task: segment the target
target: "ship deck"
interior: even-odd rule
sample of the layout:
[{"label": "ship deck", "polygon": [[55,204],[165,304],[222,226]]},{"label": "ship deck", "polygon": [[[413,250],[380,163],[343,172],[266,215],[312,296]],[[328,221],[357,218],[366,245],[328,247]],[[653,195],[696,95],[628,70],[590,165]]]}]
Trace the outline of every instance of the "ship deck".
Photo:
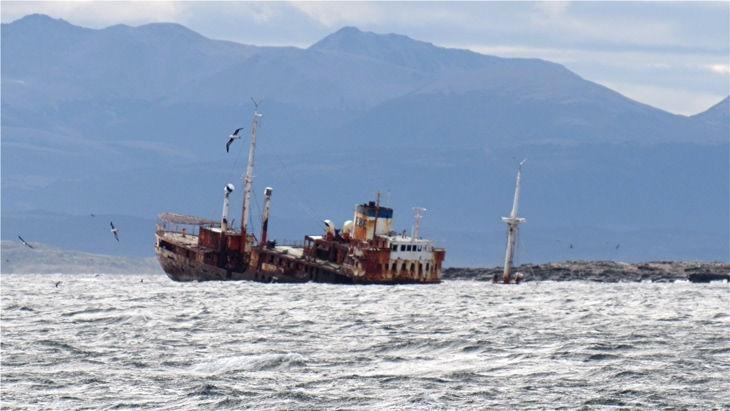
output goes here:
[{"label": "ship deck", "polygon": [[160,236],[164,239],[168,241],[173,242],[182,246],[193,248],[198,247],[198,236],[187,234],[183,236],[182,233],[168,231],[164,231]]},{"label": "ship deck", "polygon": [[300,258],[303,257],[303,248],[288,246],[276,246],[274,251],[281,252],[279,253],[290,255],[296,258]]}]

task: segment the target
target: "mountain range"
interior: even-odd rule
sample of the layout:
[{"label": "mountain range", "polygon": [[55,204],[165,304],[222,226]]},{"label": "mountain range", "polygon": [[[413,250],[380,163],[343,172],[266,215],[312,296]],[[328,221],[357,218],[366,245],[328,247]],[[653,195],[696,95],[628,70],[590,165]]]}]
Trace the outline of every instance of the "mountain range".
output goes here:
[{"label": "mountain range", "polygon": [[[246,139],[236,142],[227,155],[224,144],[231,130],[249,125],[255,97],[264,115],[256,158],[256,195],[266,186],[273,186],[272,235],[293,240],[321,231],[323,218],[341,221],[352,218],[353,204],[374,199],[376,190],[395,209],[398,229],[409,229],[414,205],[428,208],[422,232],[447,248],[448,265],[494,265],[502,259],[505,237],[500,217],[509,212],[517,162],[526,157],[521,211],[528,219],[521,232],[519,259],[534,262],[569,259],[707,259],[728,261],[730,246],[730,104],[727,98],[697,116],[676,115],[638,102],[580,76],[558,64],[538,59],[503,58],[439,46],[395,34],[375,34],[346,26],[305,49],[292,47],[262,47],[210,39],[177,24],[120,25],[91,30],[43,15],[30,15],[2,26],[2,238],[9,241],[22,232],[32,240],[85,251],[124,255],[151,256],[155,215],[166,210],[217,218],[225,182],[239,185],[245,162]],[[127,223],[120,227],[124,244],[111,243],[106,221],[90,220],[92,214]]]}]

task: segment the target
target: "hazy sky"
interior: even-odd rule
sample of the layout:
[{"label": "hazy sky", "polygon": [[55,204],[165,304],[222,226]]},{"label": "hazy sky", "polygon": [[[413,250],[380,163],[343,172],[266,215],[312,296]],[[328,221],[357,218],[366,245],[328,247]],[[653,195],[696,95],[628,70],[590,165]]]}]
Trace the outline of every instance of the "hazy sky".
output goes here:
[{"label": "hazy sky", "polygon": [[730,2],[659,3],[655,2],[520,2],[450,3],[386,2],[205,2],[16,2],[2,1],[2,22],[9,22],[30,13],[42,13],[88,27],[101,28],[120,23],[134,25],[156,22],[178,22],[208,37],[259,45],[288,45],[306,47],[346,24],[377,33],[400,33],[441,46],[466,48],[482,53],[508,57],[537,57],[563,64],[583,77],[610,87],[634,99],[675,113],[692,114],[702,111],[730,94]]}]

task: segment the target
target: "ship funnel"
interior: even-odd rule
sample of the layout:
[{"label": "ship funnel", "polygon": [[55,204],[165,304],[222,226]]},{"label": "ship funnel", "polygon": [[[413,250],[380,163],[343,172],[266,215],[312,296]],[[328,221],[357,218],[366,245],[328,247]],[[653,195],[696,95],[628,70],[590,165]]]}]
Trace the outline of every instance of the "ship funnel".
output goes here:
[{"label": "ship funnel", "polygon": [[354,216],[354,225],[352,231],[352,237],[359,241],[368,241],[373,239],[378,235],[386,235],[392,231],[392,222],[393,212],[392,208],[382,206],[373,201],[357,205]]},{"label": "ship funnel", "polygon": [[266,187],[264,191],[264,206],[262,220],[262,230],[260,244],[261,246],[266,247],[268,231],[268,224],[270,211],[271,197],[273,189],[270,187]]},{"label": "ship funnel", "polygon": [[224,197],[222,214],[221,227],[221,232],[224,233],[228,230],[229,200],[229,195],[235,190],[235,186],[229,182],[224,188]]}]

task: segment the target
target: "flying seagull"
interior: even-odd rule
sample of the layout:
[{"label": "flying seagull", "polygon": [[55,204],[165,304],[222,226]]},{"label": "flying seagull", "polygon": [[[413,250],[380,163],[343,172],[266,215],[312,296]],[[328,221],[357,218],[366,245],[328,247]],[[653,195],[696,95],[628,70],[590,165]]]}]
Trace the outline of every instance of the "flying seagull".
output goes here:
[{"label": "flying seagull", "polygon": [[226,144],[226,151],[229,152],[229,148],[233,141],[240,138],[241,137],[237,134],[244,128],[237,128],[229,137],[229,139]]},{"label": "flying seagull", "polygon": [[119,242],[118,231],[118,229],[114,226],[113,222],[110,221],[111,231],[115,238],[117,242]]},{"label": "flying seagull", "polygon": [[617,251],[619,249],[620,245],[620,243],[616,245],[615,248]]},{"label": "flying seagull", "polygon": [[32,249],[35,248],[32,246],[27,242],[19,235],[18,234],[18,239],[20,240],[22,244]]},{"label": "flying seagull", "polygon": [[58,287],[61,283],[61,281],[57,281],[55,284],[55,287],[58,288]]}]

